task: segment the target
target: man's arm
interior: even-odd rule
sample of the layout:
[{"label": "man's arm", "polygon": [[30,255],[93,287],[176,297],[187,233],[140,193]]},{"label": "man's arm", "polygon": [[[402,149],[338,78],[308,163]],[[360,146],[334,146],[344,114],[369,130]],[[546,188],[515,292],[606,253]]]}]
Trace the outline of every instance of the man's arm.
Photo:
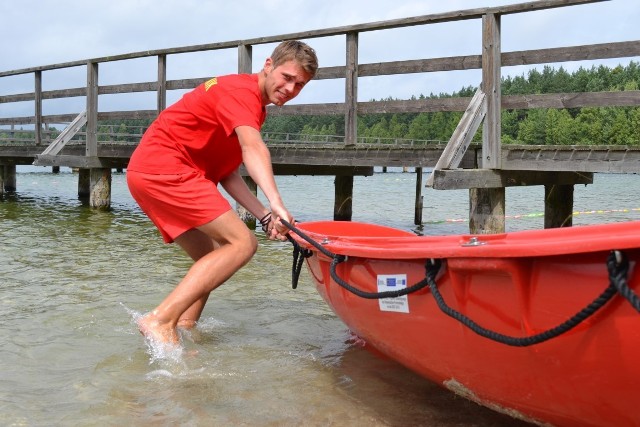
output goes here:
[{"label": "man's arm", "polygon": [[259,219],[265,216],[268,212],[268,210],[251,191],[247,186],[237,170],[225,178],[220,182],[223,187],[229,194],[235,200],[246,209],[254,216]]},{"label": "man's arm", "polygon": [[270,154],[268,149],[263,141],[259,131],[249,126],[240,126],[235,129],[242,150],[243,162],[249,174],[263,192],[269,201],[270,207],[277,225],[280,232],[286,232],[286,229],[277,221],[281,218],[293,224],[293,217],[285,208],[274,178]]}]

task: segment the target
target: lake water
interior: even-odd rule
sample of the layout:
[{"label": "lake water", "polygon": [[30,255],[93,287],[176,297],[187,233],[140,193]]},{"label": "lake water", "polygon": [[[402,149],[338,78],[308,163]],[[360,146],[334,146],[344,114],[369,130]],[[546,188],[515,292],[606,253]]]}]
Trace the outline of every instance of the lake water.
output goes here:
[{"label": "lake water", "polygon": [[[257,232],[261,247],[252,262],[212,294],[197,330],[183,337],[185,353],[161,357],[146,347],[133,319],[156,306],[181,278],[191,263],[176,245],[164,245],[150,221],[141,213],[127,192],[124,174],[113,174],[112,211],[102,212],[83,207],[77,199],[77,175],[67,171],[53,175],[47,168],[18,168],[17,193],[5,194],[0,201],[0,340],[0,425],[15,426],[237,426],[511,426],[524,424],[460,398],[398,365],[369,353],[335,316],[318,295],[304,270],[297,290],[291,290],[291,244],[267,241]],[[353,219],[390,225],[427,234],[467,233],[468,191],[424,191],[424,227],[413,226],[415,175],[410,173],[378,173],[373,176],[355,178]],[[640,219],[640,202],[637,198],[638,177],[634,175],[596,175],[594,186],[576,186],[574,225]],[[331,219],[333,210],[333,177],[277,177],[287,205],[299,221]],[[542,228],[543,187],[507,189],[507,231]]]}]

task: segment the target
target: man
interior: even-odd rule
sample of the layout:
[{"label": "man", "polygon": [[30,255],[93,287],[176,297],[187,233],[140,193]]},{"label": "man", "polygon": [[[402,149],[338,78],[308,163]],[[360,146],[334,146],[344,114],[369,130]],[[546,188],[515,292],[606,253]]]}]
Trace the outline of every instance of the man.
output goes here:
[{"label": "man", "polygon": [[[304,86],[315,76],[318,66],[315,51],[303,42],[287,41],[278,45],[259,73],[222,76],[205,82],[161,113],[148,129],[132,156],[127,169],[127,180],[131,193],[142,209],[156,225],[166,243],[176,242],[195,262],[181,282],[155,309],[141,318],[138,325],[142,334],[154,343],[179,344],[178,328],[193,328],[199,319],[210,293],[250,260],[257,250],[257,239],[236,214],[217,188],[218,183],[239,203],[259,219],[269,239],[285,239],[287,231],[279,219],[294,223],[293,218],[284,205],[274,179],[269,152],[261,137],[260,129],[266,117],[266,105],[273,104],[281,106],[298,95]],[[266,208],[250,191],[238,173],[241,162],[269,201],[270,209]]]}]

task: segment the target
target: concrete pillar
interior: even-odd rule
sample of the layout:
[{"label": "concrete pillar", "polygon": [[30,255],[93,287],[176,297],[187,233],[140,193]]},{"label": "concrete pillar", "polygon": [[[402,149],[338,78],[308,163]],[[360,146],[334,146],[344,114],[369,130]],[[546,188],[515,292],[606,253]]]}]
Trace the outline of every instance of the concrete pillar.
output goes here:
[{"label": "concrete pillar", "polygon": [[4,193],[4,173],[5,167],[4,165],[0,165],[0,195],[1,197]]},{"label": "concrete pillar", "polygon": [[106,210],[110,209],[112,173],[110,168],[92,168],[90,171],[90,192],[89,205],[93,208]]},{"label": "concrete pillar", "polygon": [[470,217],[469,228],[471,234],[496,234],[505,232],[505,188],[473,188],[469,190],[470,210]]}]

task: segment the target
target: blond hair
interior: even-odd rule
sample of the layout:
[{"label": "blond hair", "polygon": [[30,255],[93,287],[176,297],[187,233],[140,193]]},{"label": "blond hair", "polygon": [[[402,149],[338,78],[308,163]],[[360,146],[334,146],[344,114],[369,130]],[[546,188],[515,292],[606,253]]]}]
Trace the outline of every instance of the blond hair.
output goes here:
[{"label": "blond hair", "polygon": [[303,42],[295,40],[289,40],[281,43],[275,48],[271,56],[272,64],[274,68],[288,61],[294,60],[299,63],[305,71],[309,74],[311,78],[315,77],[318,67],[318,60],[314,49]]}]

